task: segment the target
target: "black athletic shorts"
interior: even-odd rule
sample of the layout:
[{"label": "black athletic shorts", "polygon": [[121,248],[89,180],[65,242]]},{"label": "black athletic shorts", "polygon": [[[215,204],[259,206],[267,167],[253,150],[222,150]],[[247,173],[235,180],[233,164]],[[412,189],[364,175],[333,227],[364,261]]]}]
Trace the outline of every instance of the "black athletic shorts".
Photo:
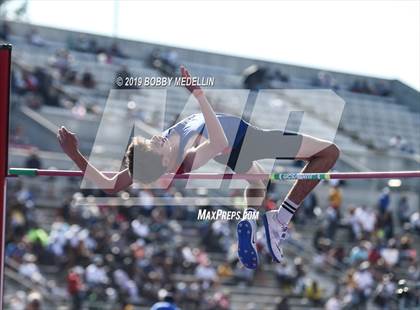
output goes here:
[{"label": "black athletic shorts", "polygon": [[[273,130],[261,129],[242,120],[238,130],[234,145],[231,150],[230,154],[219,155],[214,158],[216,161],[227,166],[237,173],[246,173],[251,167],[254,161],[262,159],[287,159],[291,160],[296,159],[302,140],[302,135],[297,133],[278,130]],[[243,131],[247,131],[244,136]]]}]

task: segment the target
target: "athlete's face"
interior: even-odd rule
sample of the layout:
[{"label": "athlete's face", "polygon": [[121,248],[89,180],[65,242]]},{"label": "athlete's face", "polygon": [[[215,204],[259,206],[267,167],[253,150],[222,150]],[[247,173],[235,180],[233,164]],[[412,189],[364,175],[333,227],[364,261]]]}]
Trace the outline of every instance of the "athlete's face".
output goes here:
[{"label": "athlete's face", "polygon": [[153,136],[149,141],[151,149],[156,153],[162,157],[162,164],[167,167],[169,164],[171,152],[172,149],[170,144],[167,138],[162,136]]}]

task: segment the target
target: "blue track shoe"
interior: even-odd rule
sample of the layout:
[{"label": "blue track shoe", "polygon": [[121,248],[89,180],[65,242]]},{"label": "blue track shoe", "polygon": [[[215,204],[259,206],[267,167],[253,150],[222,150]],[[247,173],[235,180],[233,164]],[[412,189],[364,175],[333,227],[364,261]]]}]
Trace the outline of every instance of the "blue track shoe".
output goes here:
[{"label": "blue track shoe", "polygon": [[289,236],[287,224],[281,223],[278,219],[278,213],[277,209],[272,211],[266,212],[263,216],[263,220],[267,242],[268,247],[274,261],[278,263],[282,261],[284,257],[282,247],[284,245],[285,241]]},{"label": "blue track shoe", "polygon": [[[243,219],[238,223],[237,227],[238,249],[238,257],[241,262],[246,268],[251,269],[256,269],[258,265],[259,260],[256,245],[256,241],[257,225],[255,219]],[[257,212],[253,209],[248,209],[243,212]]]}]

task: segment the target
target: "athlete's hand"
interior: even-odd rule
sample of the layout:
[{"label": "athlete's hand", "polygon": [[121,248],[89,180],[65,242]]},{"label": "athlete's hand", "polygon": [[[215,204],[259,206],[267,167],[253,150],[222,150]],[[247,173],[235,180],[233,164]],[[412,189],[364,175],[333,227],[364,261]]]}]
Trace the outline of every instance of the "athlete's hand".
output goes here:
[{"label": "athlete's hand", "polygon": [[189,90],[189,91],[197,97],[203,94],[203,91],[200,86],[199,86],[195,83],[192,82],[190,72],[189,74],[188,70],[183,66],[180,67],[181,76],[188,79],[188,84],[184,86]]},{"label": "athlete's hand", "polygon": [[75,134],[69,131],[63,126],[62,125],[58,131],[57,137],[61,147],[64,152],[65,153],[71,158],[73,158],[78,152],[78,140]]}]

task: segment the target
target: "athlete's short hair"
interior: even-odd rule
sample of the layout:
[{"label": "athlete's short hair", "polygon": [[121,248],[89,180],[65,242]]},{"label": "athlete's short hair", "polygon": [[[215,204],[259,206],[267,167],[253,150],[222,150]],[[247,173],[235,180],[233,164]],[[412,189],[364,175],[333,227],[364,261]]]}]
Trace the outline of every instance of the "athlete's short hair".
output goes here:
[{"label": "athlete's short hair", "polygon": [[142,183],[148,184],[154,182],[166,172],[166,168],[162,165],[162,157],[157,153],[151,149],[150,144],[143,139],[138,137],[134,137],[127,150],[125,157],[125,166],[129,169],[130,175],[138,181]]}]

